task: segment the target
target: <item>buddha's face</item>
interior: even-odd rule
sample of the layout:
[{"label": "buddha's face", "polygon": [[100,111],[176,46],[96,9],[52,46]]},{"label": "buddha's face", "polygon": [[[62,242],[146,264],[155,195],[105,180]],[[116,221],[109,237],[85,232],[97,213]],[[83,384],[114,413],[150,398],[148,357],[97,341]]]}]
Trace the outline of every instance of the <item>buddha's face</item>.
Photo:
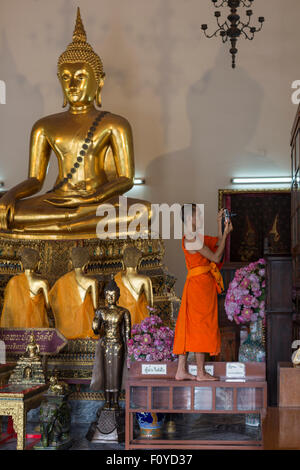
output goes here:
[{"label": "buddha's face", "polygon": [[107,304],[110,305],[115,305],[118,299],[116,290],[115,292],[114,290],[111,291],[106,291],[105,294],[105,299]]},{"label": "buddha's face", "polygon": [[73,64],[69,63],[63,64],[59,67],[59,71],[60,79],[66,99],[71,106],[78,106],[87,105],[93,102],[95,98],[98,86],[93,70],[89,64],[82,62],[78,62]]},{"label": "buddha's face", "polygon": [[136,268],[138,265],[141,257],[138,253],[138,255],[132,256],[127,256],[129,255],[123,257],[124,264],[126,268]]}]

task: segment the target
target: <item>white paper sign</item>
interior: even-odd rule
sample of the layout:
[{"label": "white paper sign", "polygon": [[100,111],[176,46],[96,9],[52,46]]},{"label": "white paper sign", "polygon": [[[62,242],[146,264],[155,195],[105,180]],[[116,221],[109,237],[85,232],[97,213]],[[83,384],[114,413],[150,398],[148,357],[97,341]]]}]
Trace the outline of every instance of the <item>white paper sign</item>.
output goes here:
[{"label": "white paper sign", "polygon": [[142,364],[142,374],[145,375],[166,375],[167,373],[167,365],[165,364]]},{"label": "white paper sign", "polygon": [[6,349],[4,341],[0,340],[0,364],[5,364],[6,362]]},{"label": "white paper sign", "polygon": [[[197,374],[197,366],[195,365],[189,365],[188,370],[190,374],[196,376]],[[214,373],[214,366],[212,365],[205,365],[204,367],[205,371],[211,375],[215,374]]]},{"label": "white paper sign", "polygon": [[245,369],[246,371],[245,365],[244,363],[236,362],[226,363],[226,377],[229,378],[244,378],[245,376]]}]

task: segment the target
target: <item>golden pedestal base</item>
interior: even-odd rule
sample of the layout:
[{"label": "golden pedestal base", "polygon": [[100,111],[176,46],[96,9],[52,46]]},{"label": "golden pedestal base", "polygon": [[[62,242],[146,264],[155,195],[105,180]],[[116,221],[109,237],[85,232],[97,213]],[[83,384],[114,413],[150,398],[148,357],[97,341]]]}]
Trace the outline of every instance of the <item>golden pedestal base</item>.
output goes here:
[{"label": "golden pedestal base", "polygon": [[[12,276],[21,273],[23,269],[20,254],[21,248],[28,247],[36,249],[40,252],[40,259],[38,270],[42,277],[48,280],[50,287],[63,275],[72,269],[70,258],[72,248],[77,246],[86,247],[90,255],[90,259],[86,267],[86,273],[97,278],[99,282],[99,299],[104,299],[103,291],[105,283],[109,280],[110,276],[123,269],[122,256],[126,246],[135,246],[143,253],[140,265],[140,272],[150,277],[153,285],[154,305],[157,309],[157,313],[167,326],[174,326],[175,311],[179,308],[179,301],[174,291],[175,278],[169,274],[163,263],[163,259],[165,251],[164,244],[161,239],[115,240],[85,239],[71,240],[22,239],[6,238],[0,236],[0,307],[2,312],[4,291],[6,284]],[[88,339],[71,340],[57,355],[48,357],[48,369],[57,368],[60,372],[60,378],[78,382],[82,380],[89,381],[91,377],[96,344],[96,340]],[[16,355],[10,357],[8,353],[8,360],[16,360]]]}]

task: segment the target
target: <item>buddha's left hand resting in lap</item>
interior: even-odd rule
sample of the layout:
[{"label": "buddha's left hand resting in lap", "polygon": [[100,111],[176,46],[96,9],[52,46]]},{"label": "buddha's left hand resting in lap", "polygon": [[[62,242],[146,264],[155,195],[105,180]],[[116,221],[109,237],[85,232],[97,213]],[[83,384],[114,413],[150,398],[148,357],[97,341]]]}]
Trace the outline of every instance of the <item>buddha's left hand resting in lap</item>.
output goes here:
[{"label": "buddha's left hand resting in lap", "polygon": [[[76,24],[72,42],[60,57],[58,63],[58,75],[64,94],[64,106],[70,105],[67,111],[42,118],[34,124],[31,134],[30,147],[29,175],[28,179],[9,190],[0,200],[0,235],[31,233],[38,235],[54,235],[81,234],[95,237],[97,223],[96,210],[100,203],[112,203],[116,208],[116,216],[118,220],[118,196],[131,189],[133,185],[134,171],[133,145],[131,127],[127,120],[117,115],[97,110],[101,105],[101,93],[105,77],[101,60],[86,41],[86,36],[78,9]],[[53,189],[48,193],[35,196],[43,187],[52,149],[58,160],[58,176]],[[147,217],[150,217],[149,202],[128,199],[128,206],[137,202],[143,202]]]}]

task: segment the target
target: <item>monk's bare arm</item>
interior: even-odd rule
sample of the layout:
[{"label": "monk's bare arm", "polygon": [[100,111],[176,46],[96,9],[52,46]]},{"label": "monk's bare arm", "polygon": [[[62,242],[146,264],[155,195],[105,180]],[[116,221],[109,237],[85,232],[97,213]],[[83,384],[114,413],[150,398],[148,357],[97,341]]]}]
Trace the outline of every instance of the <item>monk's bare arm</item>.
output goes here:
[{"label": "monk's bare arm", "polygon": [[222,219],[223,217],[224,209],[221,209],[218,213],[217,221],[218,229],[218,240],[217,245],[219,246],[221,242],[223,234],[222,229]]},{"label": "monk's bare arm", "polygon": [[[192,254],[196,253],[200,253],[203,256],[209,260],[213,262],[218,263],[221,261],[223,253],[224,253],[226,242],[227,237],[229,234],[233,229],[231,222],[227,222],[226,224],[225,222],[225,229],[216,251],[214,252],[211,250],[205,245],[200,249],[196,250],[189,250],[188,248],[187,239],[185,242],[185,246],[188,251]],[[191,244],[192,243],[196,241],[196,236],[194,239],[188,240]]]},{"label": "monk's bare arm", "polygon": [[221,261],[223,253],[225,249],[227,235],[223,235],[223,236],[216,251],[214,252],[211,250],[205,245],[203,247],[199,252],[200,254],[212,262],[217,263]]}]

